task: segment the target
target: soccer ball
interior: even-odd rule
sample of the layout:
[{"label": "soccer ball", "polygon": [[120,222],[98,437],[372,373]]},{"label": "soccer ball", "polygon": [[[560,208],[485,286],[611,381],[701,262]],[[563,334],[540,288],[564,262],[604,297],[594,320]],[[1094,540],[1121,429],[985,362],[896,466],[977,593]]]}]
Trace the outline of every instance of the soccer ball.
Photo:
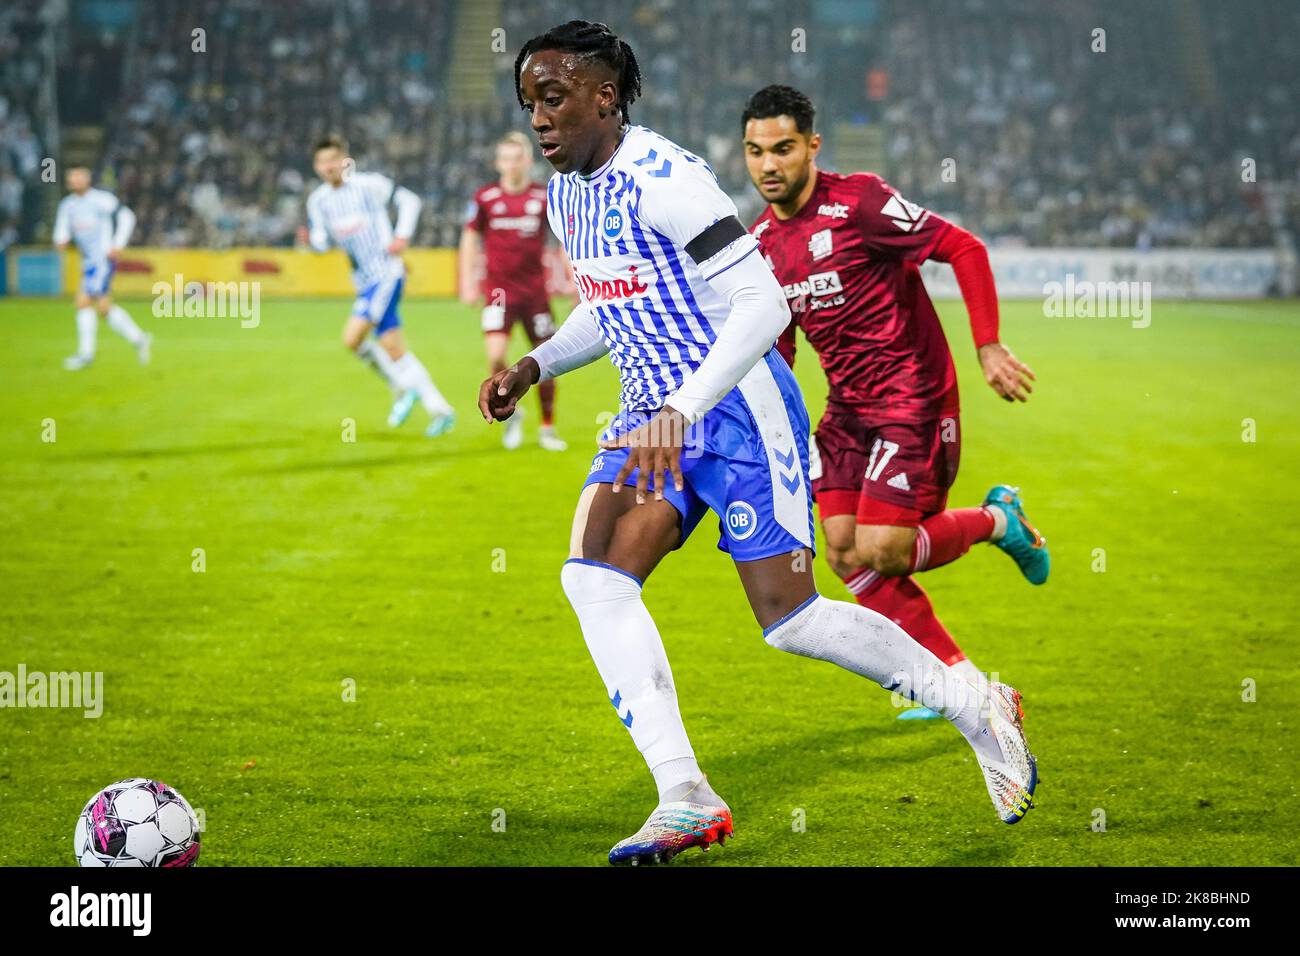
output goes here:
[{"label": "soccer ball", "polygon": [[143,778],[129,778],[107,786],[88,801],[77,821],[74,833],[74,852],[81,867],[185,867],[194,865],[200,853],[200,831],[195,813],[181,794],[163,783]]}]

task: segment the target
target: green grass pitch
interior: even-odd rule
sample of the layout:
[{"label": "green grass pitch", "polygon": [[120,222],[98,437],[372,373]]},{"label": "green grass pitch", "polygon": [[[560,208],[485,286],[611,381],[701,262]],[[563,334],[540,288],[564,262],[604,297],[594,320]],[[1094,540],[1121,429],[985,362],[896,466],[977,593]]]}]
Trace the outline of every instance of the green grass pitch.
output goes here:
[{"label": "green grass pitch", "polygon": [[[0,865],[71,865],[74,819],[95,790],[124,776],[154,776],[178,788],[206,816],[201,865],[603,864],[608,847],[638,827],[655,801],[650,776],[608,703],[558,582],[572,511],[602,417],[616,405],[615,373],[603,362],[560,381],[559,426],[572,448],[556,456],[536,448],[536,402],[529,398],[528,445],[507,454],[473,407],[483,368],[476,313],[455,303],[408,301],[403,314],[411,343],[460,412],[453,434],[426,441],[419,409],[401,432],[386,428],[387,391],[338,344],[344,301],[264,302],[260,326],[243,330],[236,319],[153,319],[146,301],[124,303],[155,335],[154,364],[142,370],[123,341],[102,328],[98,362],[75,375],[59,368],[75,339],[69,302],[0,300],[3,462],[0,671],[103,671],[105,712],[98,720],[67,709],[0,709]],[[1036,302],[1004,304],[1004,338],[1040,378],[1028,406],[1007,407],[980,380],[959,302],[941,304],[963,387],[964,456],[952,503],[974,505],[993,482],[1016,482],[1054,551],[1051,581],[1031,589],[1006,557],[986,546],[922,578],[941,615],[972,658],[1022,689],[1042,781],[1036,809],[1015,828],[997,823],[969,749],[947,725],[897,723],[889,695],[851,674],[766,647],[709,522],[651,578],[646,594],[669,649],[684,713],[701,763],[736,813],[737,839],[720,852],[684,854],[675,865],[1292,864],[1297,860],[1297,547],[1295,471],[1300,462],[1300,309],[1294,304],[1155,303],[1149,329],[1117,319],[1047,319]],[[817,420],[826,387],[806,345],[797,368]],[[823,593],[847,594],[818,558]],[[356,442],[341,440],[347,418],[356,420]],[[202,547],[207,571],[191,570]]]}]

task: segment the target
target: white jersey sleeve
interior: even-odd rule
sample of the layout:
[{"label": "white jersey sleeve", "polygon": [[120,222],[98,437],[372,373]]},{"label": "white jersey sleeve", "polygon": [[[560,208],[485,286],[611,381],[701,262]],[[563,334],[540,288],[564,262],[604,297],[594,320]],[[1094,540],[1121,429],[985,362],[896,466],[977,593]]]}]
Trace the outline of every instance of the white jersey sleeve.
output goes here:
[{"label": "white jersey sleeve", "polygon": [[316,252],[326,252],[329,246],[329,237],[321,207],[321,199],[319,191],[314,191],[308,196],[307,207],[309,244]]},{"label": "white jersey sleeve", "polygon": [[[679,248],[691,254],[694,242],[722,220],[738,219],[737,207],[718,184],[711,171],[701,162],[676,159],[672,177],[656,178],[647,175],[640,180],[642,195],[639,215],[643,222],[670,240]],[[692,256],[706,281],[757,248],[757,242],[742,226],[722,248],[707,246],[703,259]]]},{"label": "white jersey sleeve", "polygon": [[52,241],[57,245],[67,244],[71,239],[69,200],[66,196],[58,205],[52,235]]},{"label": "white jersey sleeve", "polygon": [[418,195],[409,189],[398,186],[394,193],[394,201],[397,207],[396,222],[394,226],[394,236],[408,241],[414,234],[422,205],[422,201]]},{"label": "white jersey sleeve", "polygon": [[386,208],[393,198],[397,187],[394,181],[385,175],[378,173],[355,173],[356,182],[363,187],[381,208]]},{"label": "white jersey sleeve", "polygon": [[118,249],[125,248],[128,244],[138,219],[130,208],[119,202],[115,204],[114,211],[109,213],[116,224],[112,239],[112,248]]},{"label": "white jersey sleeve", "polygon": [[580,302],[554,335],[537,346],[528,355],[538,363],[540,374],[539,381],[547,381],[565,373],[588,365],[609,352],[595,317],[587,305]]}]

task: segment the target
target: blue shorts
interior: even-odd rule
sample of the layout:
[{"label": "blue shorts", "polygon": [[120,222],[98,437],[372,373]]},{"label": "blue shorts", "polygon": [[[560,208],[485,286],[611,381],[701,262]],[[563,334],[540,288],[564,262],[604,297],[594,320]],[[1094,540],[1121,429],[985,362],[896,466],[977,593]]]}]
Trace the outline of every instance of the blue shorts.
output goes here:
[{"label": "blue shorts", "polygon": [[397,309],[402,291],[404,279],[400,277],[370,284],[361,291],[353,306],[352,315],[364,318],[373,325],[376,334],[382,334],[391,329],[400,327],[400,320]]},{"label": "blue shorts", "polygon": [[83,264],[83,271],[81,287],[82,292],[93,297],[101,297],[109,293],[112,277],[115,271],[116,264],[110,260],[105,260],[101,262]]},{"label": "blue shorts", "polygon": [[[751,561],[815,547],[811,489],[808,477],[809,417],[799,387],[787,363],[773,350],[685,436],[681,461],[685,488],[678,493],[669,478],[663,495],[681,514],[681,543],[686,540],[710,508],[719,518],[719,549],[732,555],[735,561]],[[628,449],[598,451],[584,484],[612,483],[628,456]],[[655,413],[621,411],[602,437],[602,441],[627,432],[648,421]],[[624,480],[629,485],[635,485],[639,469]]]}]

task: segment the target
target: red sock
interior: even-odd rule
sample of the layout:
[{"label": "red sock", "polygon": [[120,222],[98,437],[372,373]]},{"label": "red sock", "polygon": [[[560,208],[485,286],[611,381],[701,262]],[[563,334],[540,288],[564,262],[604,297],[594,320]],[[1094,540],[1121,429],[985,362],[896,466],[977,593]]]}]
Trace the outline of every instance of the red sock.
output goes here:
[{"label": "red sock", "polygon": [[965,655],[935,614],[927,593],[910,577],[884,577],[869,569],[863,569],[848,576],[844,581],[859,604],[887,617],[900,626],[912,639],[938,657],[945,665],[950,666],[964,659]]},{"label": "red sock", "polygon": [[555,394],[555,385],[554,380],[548,380],[537,384],[542,417],[541,422],[543,426],[551,426],[553,421]]},{"label": "red sock", "polygon": [[953,509],[938,513],[928,518],[919,525],[912,558],[912,572],[923,571],[944,565],[964,555],[974,543],[988,540],[994,529],[994,516],[984,507],[964,509]]}]

